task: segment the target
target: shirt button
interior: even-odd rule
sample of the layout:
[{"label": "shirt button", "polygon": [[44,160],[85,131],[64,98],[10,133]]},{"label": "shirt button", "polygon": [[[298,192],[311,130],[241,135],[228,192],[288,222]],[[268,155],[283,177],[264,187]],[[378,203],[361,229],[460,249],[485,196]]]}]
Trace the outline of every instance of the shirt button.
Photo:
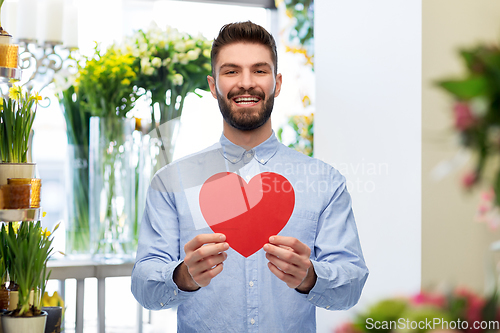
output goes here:
[{"label": "shirt button", "polygon": [[252,154],[251,153],[247,153],[246,157],[247,155],[247,158],[251,158],[252,156]]},{"label": "shirt button", "polygon": [[264,159],[261,159],[260,162],[263,163],[264,163]]},{"label": "shirt button", "polygon": [[254,285],[253,281],[250,281],[249,284],[250,287],[253,287]]},{"label": "shirt button", "polygon": [[253,326],[255,324],[255,320],[252,318],[250,322]]},{"label": "shirt button", "polygon": [[326,309],[329,309],[330,307],[331,306],[326,306]]},{"label": "shirt button", "polygon": [[177,291],[175,289],[174,291],[174,295],[177,295]]},{"label": "shirt button", "polygon": [[245,178],[248,180],[250,180],[250,176],[248,174]]},{"label": "shirt button", "polygon": [[231,160],[235,163],[237,162],[237,159],[235,159]]},{"label": "shirt button", "polygon": [[162,303],[159,304],[163,307],[165,305]]}]

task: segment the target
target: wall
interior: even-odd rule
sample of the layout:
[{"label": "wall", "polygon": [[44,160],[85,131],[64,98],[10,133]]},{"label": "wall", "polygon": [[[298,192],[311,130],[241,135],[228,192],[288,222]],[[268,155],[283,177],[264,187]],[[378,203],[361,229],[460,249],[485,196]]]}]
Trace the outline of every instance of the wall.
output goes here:
[{"label": "wall", "polygon": [[379,0],[362,0],[348,1],[317,0],[315,23],[317,104],[315,121],[315,152],[317,157],[337,167],[346,177],[350,184],[354,211],[366,260],[371,272],[360,303],[349,313],[318,311],[318,332],[330,332],[332,327],[339,323],[339,318],[361,310],[363,306],[385,296],[419,291],[421,279],[421,1]]},{"label": "wall", "polygon": [[423,145],[422,158],[422,286],[427,287],[436,287],[440,288],[458,285],[465,285],[481,293],[488,285],[486,271],[494,269],[488,248],[491,242],[498,238],[499,234],[490,232],[485,225],[475,223],[474,219],[479,197],[479,191],[468,193],[461,188],[460,179],[472,161],[459,163],[444,177],[433,177],[440,168],[457,156],[458,147],[457,138],[454,134],[451,111],[451,99],[444,93],[432,86],[432,82],[438,78],[459,76],[463,73],[463,66],[456,52],[459,47],[469,47],[481,42],[497,42],[500,36],[500,2],[495,0],[423,0],[423,9],[422,133]]}]

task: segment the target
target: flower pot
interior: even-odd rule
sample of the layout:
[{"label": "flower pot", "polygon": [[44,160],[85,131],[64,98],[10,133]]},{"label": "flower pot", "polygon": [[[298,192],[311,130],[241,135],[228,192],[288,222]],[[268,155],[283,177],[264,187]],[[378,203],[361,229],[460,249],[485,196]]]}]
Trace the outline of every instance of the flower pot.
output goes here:
[{"label": "flower pot", "polygon": [[0,163],[0,185],[4,185],[7,184],[7,178],[35,178],[35,174],[36,164],[34,163]]},{"label": "flower pot", "polygon": [[[18,304],[19,298],[18,291],[9,291],[9,305],[7,310],[10,311],[12,311],[16,309]],[[30,293],[30,304],[33,304],[34,302],[34,294],[33,289]]]},{"label": "flower pot", "polygon": [[54,306],[56,307],[42,307],[42,311],[44,311],[48,314],[45,327],[45,333],[61,333],[62,319],[62,307],[58,306]]},{"label": "flower pot", "polygon": [[47,312],[42,311],[41,315],[33,317],[15,317],[3,314],[1,318],[1,325],[4,333],[44,333],[45,329],[46,322],[47,316]]},{"label": "flower pot", "polygon": [[6,289],[4,285],[3,287],[0,287],[0,311],[2,310],[6,310],[9,308],[10,298],[9,290]]}]

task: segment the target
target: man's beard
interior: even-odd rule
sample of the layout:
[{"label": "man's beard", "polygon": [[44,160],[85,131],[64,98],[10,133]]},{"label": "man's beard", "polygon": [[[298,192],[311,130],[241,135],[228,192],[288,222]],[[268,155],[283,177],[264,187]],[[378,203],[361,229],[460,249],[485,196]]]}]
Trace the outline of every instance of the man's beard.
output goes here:
[{"label": "man's beard", "polygon": [[238,108],[238,111],[232,111],[230,103],[232,97],[240,95],[251,95],[260,97],[262,101],[265,101],[265,94],[260,92],[256,92],[252,90],[248,91],[241,90],[235,93],[228,93],[227,99],[224,99],[217,91],[217,98],[220,110],[224,120],[231,126],[239,130],[246,131],[250,131],[259,128],[267,122],[271,115],[274,103],[274,92],[270,94],[269,98],[262,106],[257,115],[251,114],[246,108]]}]

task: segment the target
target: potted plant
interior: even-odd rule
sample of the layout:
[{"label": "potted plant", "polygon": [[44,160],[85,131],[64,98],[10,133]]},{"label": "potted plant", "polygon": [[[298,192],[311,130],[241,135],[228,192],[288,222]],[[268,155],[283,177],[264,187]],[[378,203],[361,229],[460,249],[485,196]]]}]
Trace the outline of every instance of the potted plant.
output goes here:
[{"label": "potted plant", "polygon": [[9,97],[0,100],[0,181],[0,185],[7,184],[7,178],[34,178],[35,174],[35,163],[28,163],[29,156],[28,155],[31,130],[36,113],[38,102],[43,98],[37,93],[32,94],[23,90],[21,86],[13,85],[9,91]]},{"label": "potted plant", "polygon": [[[47,313],[41,311],[42,303],[42,296],[45,291],[46,283],[50,275],[47,271],[47,262],[53,252],[52,243],[53,239],[52,232],[42,229],[40,221],[34,222],[25,221],[21,223],[16,231],[13,223],[8,223],[5,227],[0,229],[0,240],[2,257],[7,259],[8,271],[12,281],[14,277],[18,288],[18,300],[15,310],[2,314],[2,327],[4,333],[16,332],[35,333],[44,333]],[[34,294],[32,300],[30,294]],[[57,229],[58,225],[53,230]]]}]

